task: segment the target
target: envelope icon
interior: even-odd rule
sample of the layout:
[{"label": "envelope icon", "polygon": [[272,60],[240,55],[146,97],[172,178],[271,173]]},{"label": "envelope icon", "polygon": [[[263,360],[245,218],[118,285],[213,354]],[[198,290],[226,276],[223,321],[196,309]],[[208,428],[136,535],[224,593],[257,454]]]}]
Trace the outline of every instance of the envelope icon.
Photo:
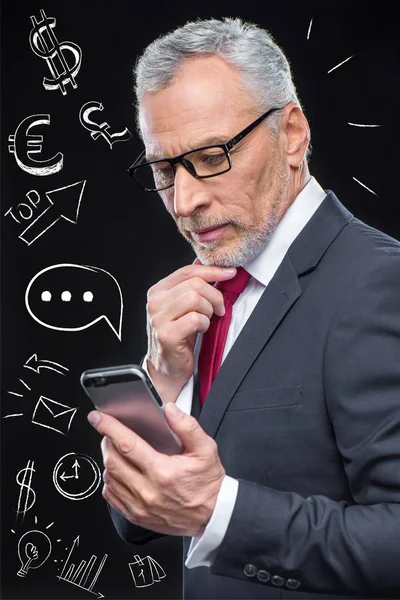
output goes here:
[{"label": "envelope icon", "polygon": [[41,395],[35,407],[32,418],[32,423],[36,424],[55,431],[66,436],[69,431],[73,419],[78,409],[66,405]]}]

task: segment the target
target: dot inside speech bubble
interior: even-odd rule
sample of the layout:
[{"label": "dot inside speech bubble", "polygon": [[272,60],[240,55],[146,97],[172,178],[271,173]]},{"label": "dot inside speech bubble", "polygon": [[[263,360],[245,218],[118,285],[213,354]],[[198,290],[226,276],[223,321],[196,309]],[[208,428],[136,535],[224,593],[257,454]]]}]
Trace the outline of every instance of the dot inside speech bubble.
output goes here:
[{"label": "dot inside speech bubble", "polygon": [[65,263],[50,266],[42,270],[33,277],[27,287],[25,295],[25,302],[27,310],[35,321],[47,328],[62,331],[79,331],[88,328],[103,318],[121,341],[123,302],[120,286],[116,280],[108,271],[92,266]]}]

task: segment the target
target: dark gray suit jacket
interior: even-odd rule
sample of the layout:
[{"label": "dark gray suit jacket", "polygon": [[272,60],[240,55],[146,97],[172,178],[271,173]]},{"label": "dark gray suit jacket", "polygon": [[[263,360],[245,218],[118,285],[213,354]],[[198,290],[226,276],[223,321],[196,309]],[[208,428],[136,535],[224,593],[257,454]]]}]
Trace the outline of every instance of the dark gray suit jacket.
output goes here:
[{"label": "dark gray suit jacket", "polygon": [[[203,599],[297,598],[354,597],[400,597],[400,243],[354,218],[330,191],[325,199],[293,244],[222,365],[200,414],[197,392],[194,397],[192,411],[205,431],[217,441],[220,457],[227,474],[239,480],[238,495],[229,527],[211,568],[184,569],[184,597]],[[141,544],[155,536],[132,525],[112,510],[113,520],[120,534],[128,541]],[[185,538],[186,552],[190,540]]]}]

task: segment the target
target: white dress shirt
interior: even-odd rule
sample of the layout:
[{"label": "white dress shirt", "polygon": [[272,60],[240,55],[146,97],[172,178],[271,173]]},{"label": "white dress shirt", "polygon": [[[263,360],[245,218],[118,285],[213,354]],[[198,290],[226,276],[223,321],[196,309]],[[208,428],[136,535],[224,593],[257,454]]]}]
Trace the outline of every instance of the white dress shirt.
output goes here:
[{"label": "white dress shirt", "polygon": [[[313,176],[309,181],[286,212],[274,231],[264,249],[252,260],[242,266],[251,276],[245,289],[233,305],[232,318],[228,332],[222,360],[223,362],[243,327],[284,258],[289,248],[325,198],[326,194]],[[218,548],[224,537],[228,527],[235,503],[239,484],[237,480],[225,475],[220,489],[212,516],[202,536],[192,538],[185,565],[189,568],[212,565]],[[190,414],[192,405],[193,387],[193,376],[182,389],[175,403],[183,412]],[[146,369],[147,361],[147,356],[142,366]]]}]

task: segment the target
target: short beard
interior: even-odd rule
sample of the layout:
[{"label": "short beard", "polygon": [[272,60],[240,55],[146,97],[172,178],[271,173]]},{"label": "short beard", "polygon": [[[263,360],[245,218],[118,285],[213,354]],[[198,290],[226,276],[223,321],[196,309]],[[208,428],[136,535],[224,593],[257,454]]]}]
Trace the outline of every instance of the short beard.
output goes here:
[{"label": "short beard", "polygon": [[233,266],[236,267],[244,265],[258,255],[269,240],[278,223],[278,206],[274,205],[268,219],[267,223],[258,223],[249,229],[233,219],[225,219],[219,223],[214,220],[209,223],[204,222],[204,219],[198,222],[191,220],[191,228],[196,228],[226,224],[229,224],[234,227],[239,235],[239,244],[230,251],[218,248],[219,242],[218,240],[202,243],[194,242],[189,233],[177,225],[180,232],[190,244],[198,257],[204,265],[227,267]]},{"label": "short beard", "polygon": [[[209,266],[232,267],[243,266],[258,255],[269,241],[279,222],[288,208],[285,198],[288,185],[288,178],[283,169],[279,169],[279,163],[272,173],[275,183],[274,197],[267,220],[264,222],[260,216],[254,216],[255,222],[248,226],[232,218],[206,219],[200,214],[194,214],[187,219],[177,218],[176,223],[180,232],[190,244],[202,264]],[[229,251],[219,248],[219,240],[201,243],[193,240],[185,225],[190,225],[190,230],[218,226],[218,225],[229,224],[235,228],[239,237],[236,248]]]},{"label": "short beard", "polygon": [[250,232],[239,226],[235,226],[241,235],[241,240],[237,247],[229,251],[218,248],[218,239],[212,242],[208,242],[206,246],[201,247],[201,245],[190,242],[198,257],[204,265],[213,265],[223,267],[238,267],[246,264],[258,255],[269,241],[273,232],[277,225],[276,215],[274,213],[262,228],[258,228],[254,231]]}]

